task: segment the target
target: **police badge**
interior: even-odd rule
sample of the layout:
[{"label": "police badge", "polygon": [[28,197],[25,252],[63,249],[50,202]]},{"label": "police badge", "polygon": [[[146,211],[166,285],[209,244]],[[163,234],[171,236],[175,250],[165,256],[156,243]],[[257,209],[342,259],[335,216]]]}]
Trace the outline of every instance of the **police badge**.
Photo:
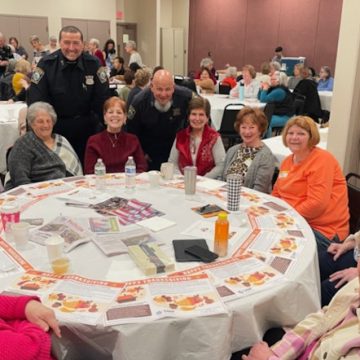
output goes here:
[{"label": "police badge", "polygon": [[33,73],[31,78],[31,82],[36,83],[34,84],[38,84],[43,76],[44,75],[44,71],[41,68],[37,67],[36,67]]},{"label": "police badge", "polygon": [[105,83],[107,80],[108,79],[107,76],[106,68],[105,67],[101,67],[97,70],[97,74],[98,78],[101,83]]}]

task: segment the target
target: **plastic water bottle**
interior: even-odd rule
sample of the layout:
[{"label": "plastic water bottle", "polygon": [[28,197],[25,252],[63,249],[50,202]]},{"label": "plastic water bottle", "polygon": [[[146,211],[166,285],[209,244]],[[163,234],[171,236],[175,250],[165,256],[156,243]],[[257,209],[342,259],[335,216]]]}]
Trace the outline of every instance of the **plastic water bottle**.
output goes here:
[{"label": "plastic water bottle", "polygon": [[95,179],[95,183],[96,189],[97,190],[101,191],[105,189],[105,182],[106,168],[101,158],[98,158],[94,168]]},{"label": "plastic water bottle", "polygon": [[134,160],[132,156],[129,156],[127,161],[125,165],[125,186],[128,191],[133,191],[135,190],[136,182],[136,166]]},{"label": "plastic water bottle", "polygon": [[242,101],[244,100],[244,83],[241,81],[239,81],[239,100]]}]

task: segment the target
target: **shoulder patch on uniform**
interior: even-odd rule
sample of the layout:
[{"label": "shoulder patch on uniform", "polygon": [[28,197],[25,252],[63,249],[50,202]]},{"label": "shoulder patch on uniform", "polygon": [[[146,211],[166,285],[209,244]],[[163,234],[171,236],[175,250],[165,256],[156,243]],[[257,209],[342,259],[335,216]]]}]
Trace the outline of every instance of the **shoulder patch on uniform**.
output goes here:
[{"label": "shoulder patch on uniform", "polygon": [[135,116],[136,112],[135,108],[131,105],[130,105],[127,116],[127,118],[131,120],[134,116]]},{"label": "shoulder patch on uniform", "polygon": [[106,68],[104,67],[100,67],[97,71],[97,75],[99,79],[99,80],[101,83],[105,83],[107,80],[108,79],[107,76]]},{"label": "shoulder patch on uniform", "polygon": [[44,70],[38,67],[36,67],[32,74],[31,81],[32,82],[36,84],[38,84],[42,78],[44,74]]}]

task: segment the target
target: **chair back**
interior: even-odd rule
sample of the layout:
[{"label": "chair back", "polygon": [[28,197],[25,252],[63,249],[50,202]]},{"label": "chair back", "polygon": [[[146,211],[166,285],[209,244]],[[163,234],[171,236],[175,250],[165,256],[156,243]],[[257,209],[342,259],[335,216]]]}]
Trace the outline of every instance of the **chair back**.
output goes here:
[{"label": "chair back", "polygon": [[346,175],[348,195],[349,202],[350,222],[350,233],[354,234],[356,231],[360,230],[360,187],[357,185],[360,184],[360,175],[354,173],[350,173]]},{"label": "chair back", "polygon": [[230,93],[230,91],[231,89],[229,85],[224,85],[220,83],[219,86],[219,94],[229,95]]},{"label": "chair back", "polygon": [[219,132],[223,139],[227,140],[227,147],[225,143],[224,145],[226,149],[233,145],[236,141],[240,139],[238,133],[234,130],[234,125],[238,112],[246,105],[239,103],[235,103],[233,104],[229,104],[225,106]]}]

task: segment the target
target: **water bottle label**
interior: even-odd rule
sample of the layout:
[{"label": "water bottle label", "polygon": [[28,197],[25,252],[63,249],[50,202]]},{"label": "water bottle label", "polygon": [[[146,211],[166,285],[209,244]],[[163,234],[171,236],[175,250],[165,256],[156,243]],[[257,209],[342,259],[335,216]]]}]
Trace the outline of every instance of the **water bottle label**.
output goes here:
[{"label": "water bottle label", "polygon": [[125,170],[126,175],[136,175],[136,168],[132,166],[130,167],[126,167]]}]

